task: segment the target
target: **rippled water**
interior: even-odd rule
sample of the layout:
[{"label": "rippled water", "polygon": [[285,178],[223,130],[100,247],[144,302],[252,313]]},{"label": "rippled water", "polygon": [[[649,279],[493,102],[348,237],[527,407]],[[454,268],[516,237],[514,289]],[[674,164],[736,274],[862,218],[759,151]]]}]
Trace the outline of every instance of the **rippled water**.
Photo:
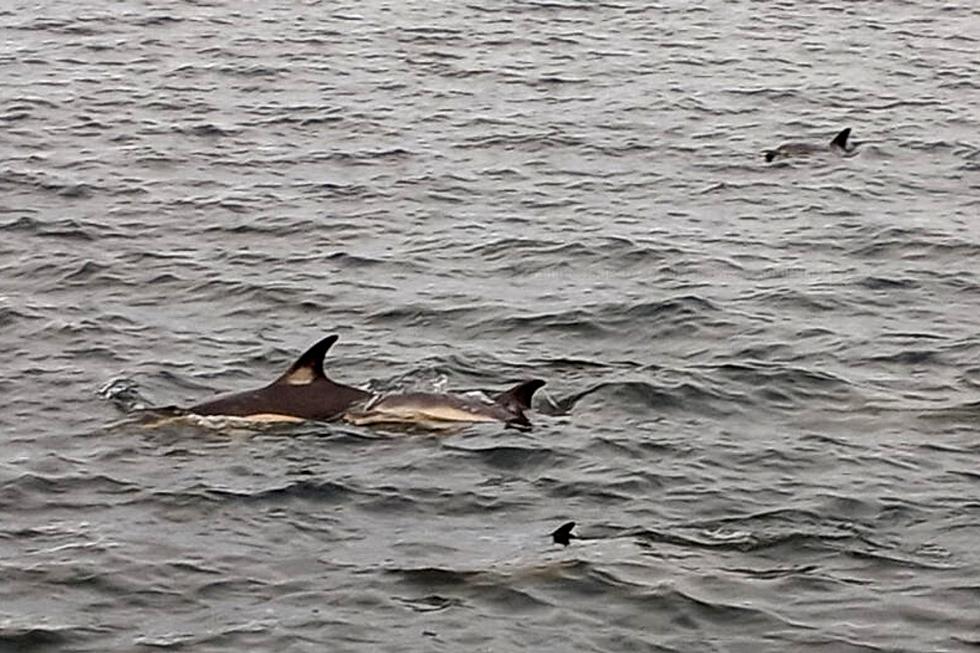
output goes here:
[{"label": "rippled water", "polygon": [[[0,321],[3,459],[0,475],[0,650],[835,651],[955,651],[980,647],[980,445],[976,426],[980,411],[980,224],[980,12],[973,3],[909,1],[740,3],[548,2],[434,3],[14,2],[0,8]],[[547,378],[529,434],[481,424],[448,436],[400,435],[330,424],[224,430],[136,424],[100,394],[177,405],[266,383],[313,341],[333,331],[341,336],[327,363],[335,378],[367,387],[499,389],[518,378]],[[845,125],[862,145],[856,155],[764,164],[760,151],[788,140],[827,142]],[[547,534],[569,519],[582,538],[561,549]]]}]

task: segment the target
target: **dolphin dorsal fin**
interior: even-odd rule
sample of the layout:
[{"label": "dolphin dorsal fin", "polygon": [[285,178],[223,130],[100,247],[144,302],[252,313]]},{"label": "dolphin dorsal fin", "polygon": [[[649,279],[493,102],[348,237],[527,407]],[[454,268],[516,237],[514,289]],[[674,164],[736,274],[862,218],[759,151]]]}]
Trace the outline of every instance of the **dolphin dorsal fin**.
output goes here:
[{"label": "dolphin dorsal fin", "polygon": [[831,142],[830,146],[838,148],[845,151],[849,150],[848,144],[851,128],[848,127],[839,132],[835,138]]},{"label": "dolphin dorsal fin", "polygon": [[530,408],[531,403],[534,393],[545,384],[545,381],[538,379],[525,381],[494,397],[494,402],[508,408],[521,410]]},{"label": "dolphin dorsal fin", "polygon": [[338,339],[338,335],[331,335],[322,339],[311,347],[294,362],[291,367],[276,380],[273,384],[300,385],[306,385],[320,379],[327,379],[323,367],[324,356],[330,348]]},{"label": "dolphin dorsal fin", "polygon": [[571,532],[575,528],[576,522],[572,521],[564,524],[550,534],[556,544],[560,544],[564,546],[568,546],[571,539],[577,539],[576,535]]}]

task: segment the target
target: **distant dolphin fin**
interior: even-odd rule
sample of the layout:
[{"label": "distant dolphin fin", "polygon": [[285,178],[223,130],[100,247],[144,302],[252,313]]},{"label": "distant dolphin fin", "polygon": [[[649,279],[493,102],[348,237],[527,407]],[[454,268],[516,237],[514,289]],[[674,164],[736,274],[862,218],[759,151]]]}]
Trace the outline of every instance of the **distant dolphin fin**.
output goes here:
[{"label": "distant dolphin fin", "polygon": [[273,384],[300,385],[307,385],[319,379],[327,379],[323,367],[323,361],[327,352],[338,339],[338,335],[331,335],[322,339],[311,347],[294,362],[291,367],[276,380]]},{"label": "distant dolphin fin", "polygon": [[577,538],[577,536],[571,532],[575,528],[576,522],[572,521],[564,524],[551,533],[554,542],[568,547],[571,539]]},{"label": "distant dolphin fin", "polygon": [[494,402],[517,412],[530,408],[532,399],[535,392],[545,384],[545,381],[538,379],[533,379],[521,383],[506,391],[494,397]]},{"label": "distant dolphin fin", "polygon": [[837,148],[847,152],[849,148],[848,143],[849,136],[852,129],[848,127],[839,132],[835,138],[831,142],[830,146]]}]

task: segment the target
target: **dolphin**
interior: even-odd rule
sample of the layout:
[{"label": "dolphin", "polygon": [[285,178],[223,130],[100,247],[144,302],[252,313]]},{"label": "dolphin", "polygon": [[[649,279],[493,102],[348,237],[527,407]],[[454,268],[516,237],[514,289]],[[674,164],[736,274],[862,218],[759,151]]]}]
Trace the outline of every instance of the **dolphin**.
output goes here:
[{"label": "dolphin", "polygon": [[571,532],[575,528],[576,522],[572,521],[564,524],[550,534],[554,543],[567,547],[570,543],[570,539],[578,539],[578,536]]},{"label": "dolphin", "polygon": [[848,127],[839,132],[828,145],[796,142],[785,143],[772,150],[764,150],[763,152],[766,162],[771,162],[778,158],[785,158],[807,156],[829,152],[841,155],[853,152],[856,146],[848,141],[852,129]]},{"label": "dolphin", "polygon": [[506,391],[495,396],[491,402],[461,395],[413,392],[378,396],[362,408],[349,409],[344,416],[345,421],[358,425],[382,424],[395,425],[418,425],[430,428],[447,428],[461,423],[484,422],[502,422],[510,426],[529,428],[531,424],[524,412],[530,406],[533,394],[546,383],[538,379],[532,379],[518,384]]},{"label": "dolphin", "polygon": [[242,417],[254,421],[284,421],[329,420],[342,416],[349,407],[370,398],[371,394],[357,388],[335,382],[326,376],[323,367],[324,356],[337,339],[338,335],[330,335],[317,342],[296,360],[283,374],[270,384],[259,389],[224,395],[212,400],[195,405],[187,410],[191,413],[204,416],[227,416]]}]

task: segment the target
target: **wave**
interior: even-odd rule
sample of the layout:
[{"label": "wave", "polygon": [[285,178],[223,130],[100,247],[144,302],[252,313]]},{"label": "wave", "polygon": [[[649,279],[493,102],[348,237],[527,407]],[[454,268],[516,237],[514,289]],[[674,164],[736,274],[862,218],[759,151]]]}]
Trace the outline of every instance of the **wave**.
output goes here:
[{"label": "wave", "polygon": [[554,414],[566,414],[572,412],[584,400],[600,401],[604,412],[613,412],[617,410],[626,410],[632,413],[665,412],[677,411],[701,414],[720,415],[737,413],[743,398],[696,382],[688,382],[671,385],[662,385],[645,381],[610,381],[600,383],[584,390],[558,399],[550,406],[543,406],[543,412]]},{"label": "wave", "polygon": [[0,626],[0,650],[9,651],[27,652],[53,650],[76,650],[87,647],[87,642],[96,635],[105,635],[109,628],[97,626],[52,625],[45,620],[45,623],[32,624],[24,623],[19,624],[11,620],[6,620]]}]

